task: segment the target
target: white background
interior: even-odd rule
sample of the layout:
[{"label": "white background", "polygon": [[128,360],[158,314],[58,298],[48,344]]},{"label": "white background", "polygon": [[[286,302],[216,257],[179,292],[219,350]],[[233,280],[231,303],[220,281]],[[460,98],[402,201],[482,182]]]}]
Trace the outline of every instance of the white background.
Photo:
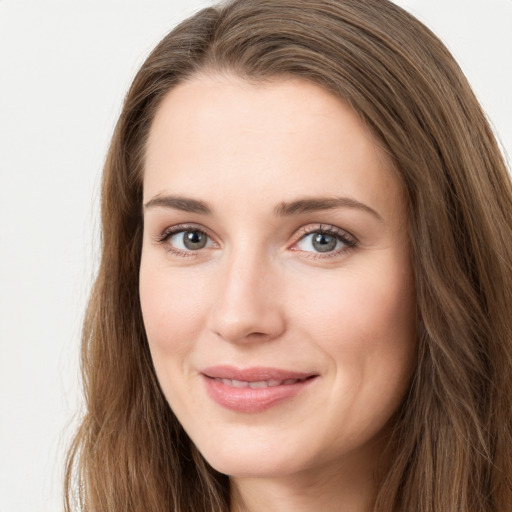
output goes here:
[{"label": "white background", "polygon": [[[106,149],[124,94],[133,76],[152,47],[178,21],[211,2],[204,0],[53,0],[0,0],[0,512],[54,512],[63,510],[61,488],[63,455],[76,419],[80,401],[78,350],[82,317],[97,258],[98,240],[98,185]],[[398,1],[442,37],[459,61],[484,106],[506,151],[512,155],[512,0],[404,0]]]}]

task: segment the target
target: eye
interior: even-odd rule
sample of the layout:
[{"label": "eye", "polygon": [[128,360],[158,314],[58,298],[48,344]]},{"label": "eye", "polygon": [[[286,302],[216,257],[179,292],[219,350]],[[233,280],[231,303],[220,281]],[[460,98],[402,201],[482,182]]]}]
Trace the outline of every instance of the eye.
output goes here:
[{"label": "eye", "polygon": [[203,231],[197,228],[189,227],[176,226],[166,231],[158,241],[166,245],[169,250],[178,254],[188,253],[211,247],[213,242],[209,236]]},{"label": "eye", "polygon": [[356,246],[357,241],[350,235],[334,227],[325,228],[321,227],[311,230],[307,229],[305,233],[296,244],[297,250],[314,253],[331,253],[336,254],[347,250]]},{"label": "eye", "polygon": [[177,233],[170,237],[169,242],[173,244],[177,248],[183,250],[198,250],[207,246],[208,238],[206,234],[200,231],[196,230],[190,231],[185,231]]}]

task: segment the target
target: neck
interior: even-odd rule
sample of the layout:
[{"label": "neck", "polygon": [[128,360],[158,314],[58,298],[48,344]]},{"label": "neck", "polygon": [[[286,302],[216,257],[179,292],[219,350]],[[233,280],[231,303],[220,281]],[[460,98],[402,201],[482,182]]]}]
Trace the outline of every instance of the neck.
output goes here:
[{"label": "neck", "polygon": [[309,512],[313,510],[320,510],[324,512],[372,512],[378,484],[378,480],[374,474],[368,467],[350,468],[341,468],[340,464],[291,475],[274,478],[255,478],[251,477],[243,478],[231,478],[231,512]]}]

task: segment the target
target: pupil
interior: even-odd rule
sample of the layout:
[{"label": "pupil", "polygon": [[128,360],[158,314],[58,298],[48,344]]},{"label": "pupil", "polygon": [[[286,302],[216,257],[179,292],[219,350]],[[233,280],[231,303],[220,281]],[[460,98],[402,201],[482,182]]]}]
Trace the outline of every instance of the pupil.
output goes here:
[{"label": "pupil", "polygon": [[334,236],[321,233],[317,233],[313,238],[313,246],[317,251],[322,252],[328,252],[333,250],[336,246],[337,240]]},{"label": "pupil", "polygon": [[206,238],[203,233],[196,231],[187,231],[184,236],[184,245],[189,249],[195,250],[203,248],[206,244]]}]

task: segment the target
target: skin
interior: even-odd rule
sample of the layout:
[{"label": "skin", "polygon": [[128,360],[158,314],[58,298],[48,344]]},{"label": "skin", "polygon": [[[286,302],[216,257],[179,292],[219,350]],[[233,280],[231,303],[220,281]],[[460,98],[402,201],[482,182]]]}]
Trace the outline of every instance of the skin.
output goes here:
[{"label": "skin", "polygon": [[[144,322],[157,375],[170,406],[199,450],[214,468],[231,476],[234,511],[295,511],[309,510],[363,512],[371,509],[376,485],[375,475],[393,415],[406,393],[415,363],[415,292],[406,225],[407,213],[402,187],[390,160],[355,113],[339,99],[318,86],[299,79],[281,79],[256,85],[230,75],[199,75],[170,91],[157,111],[148,139],[144,180],[144,232],[140,279],[140,295]],[[230,365],[239,368],[261,366],[313,373],[317,376],[297,395],[260,412],[247,413],[228,410],[209,398],[201,370],[213,365]],[[277,215],[275,210],[286,203],[306,198],[340,198],[349,198],[336,207]],[[320,226],[333,227],[355,244],[354,248],[339,240],[332,251],[319,253],[307,231],[318,231]],[[196,250],[183,246],[183,232],[162,239],[168,228],[182,225],[208,234],[206,247]],[[185,211],[154,200],[172,194],[209,203],[210,213]]]}]

